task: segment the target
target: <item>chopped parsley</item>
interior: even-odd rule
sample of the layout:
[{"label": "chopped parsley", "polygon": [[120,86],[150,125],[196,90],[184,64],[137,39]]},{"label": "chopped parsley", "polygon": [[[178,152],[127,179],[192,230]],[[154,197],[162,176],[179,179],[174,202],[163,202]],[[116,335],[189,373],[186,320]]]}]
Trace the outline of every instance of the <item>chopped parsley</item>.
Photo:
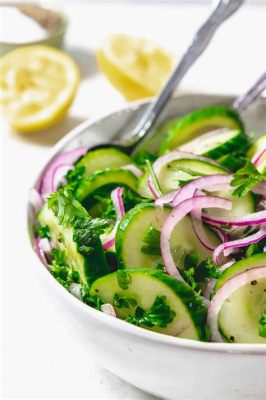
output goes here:
[{"label": "chopped parsley", "polygon": [[252,161],[248,160],[244,167],[243,167],[237,171],[234,175],[234,177],[230,185],[237,188],[233,191],[233,195],[238,197],[242,197],[246,195],[249,191],[259,183],[266,180],[266,173],[260,173],[256,168],[251,162]]},{"label": "chopped parsley", "polygon": [[67,172],[66,179],[70,188],[74,191],[77,189],[80,183],[84,177],[85,169],[85,167],[83,166],[76,166],[76,167],[72,169]]},{"label": "chopped parsley", "polygon": [[161,256],[160,241],[160,232],[151,225],[150,225],[144,234],[142,241],[141,251],[145,254]]},{"label": "chopped parsley", "polygon": [[71,283],[80,283],[80,276],[78,272],[69,267],[66,263],[65,258],[65,254],[64,252],[57,249],[53,249],[51,252],[52,259],[52,263],[50,266],[50,270],[52,274],[58,282],[68,290],[70,290],[70,287]]},{"label": "chopped parsley", "polygon": [[143,310],[141,307],[137,306],[135,310],[134,315],[129,315],[126,320],[128,322],[138,326],[142,326],[151,328],[155,327],[160,328],[164,328],[168,326],[175,318],[176,314],[170,307],[167,302],[166,296],[157,296],[154,301],[151,307],[148,311]]},{"label": "chopped parsley", "polygon": [[182,272],[184,278],[195,291],[201,292],[199,287],[199,283],[207,282],[211,279],[216,279],[220,276],[219,269],[220,266],[213,263],[212,257],[205,258],[207,259],[201,261],[200,253],[196,252],[195,253],[189,254],[185,256],[184,265],[184,269]]},{"label": "chopped parsley", "polygon": [[259,335],[262,337],[266,338],[266,311],[265,309],[262,313],[262,314],[259,320]]},{"label": "chopped parsley", "polygon": [[113,305],[118,308],[127,308],[134,307],[137,305],[137,301],[133,298],[121,295],[120,295],[116,293],[114,296],[113,301]]},{"label": "chopped parsley", "polygon": [[126,291],[131,283],[131,275],[125,270],[118,270],[117,273],[117,277],[118,283],[121,288],[122,289]]},{"label": "chopped parsley", "polygon": [[45,226],[39,226],[35,228],[37,233],[38,234],[40,238],[45,238],[50,239],[51,237],[49,228],[46,224]]}]

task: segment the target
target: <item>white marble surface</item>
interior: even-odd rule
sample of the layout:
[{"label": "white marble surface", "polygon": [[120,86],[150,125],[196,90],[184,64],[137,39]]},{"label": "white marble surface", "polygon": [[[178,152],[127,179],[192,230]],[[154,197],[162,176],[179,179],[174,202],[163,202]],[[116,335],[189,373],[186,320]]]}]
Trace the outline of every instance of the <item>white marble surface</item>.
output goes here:
[{"label": "white marble surface", "polygon": [[[85,119],[116,109],[125,104],[124,100],[98,72],[94,55],[95,49],[107,34],[117,32],[131,33],[146,36],[160,43],[179,54],[189,41],[193,32],[209,11],[206,5],[153,5],[148,4],[124,5],[87,5],[83,2],[61,2],[60,5],[70,17],[70,25],[66,41],[66,48],[76,59],[81,69],[82,81],[77,97],[68,116],[59,124],[47,132],[24,137],[10,132],[2,119],[1,125],[2,149],[2,188],[3,250],[2,254],[3,314],[3,398],[46,398],[131,399],[151,399],[154,398],[132,387],[101,368],[95,361],[91,352],[85,351],[74,327],[66,324],[64,311],[47,296],[35,271],[36,265],[31,263],[30,250],[27,240],[25,220],[25,207],[28,189],[34,177],[47,156],[48,149],[70,129]],[[266,67],[266,20],[265,7],[252,5],[244,8],[221,28],[209,48],[184,80],[181,91],[197,91],[231,93],[239,93],[245,90]]]}]

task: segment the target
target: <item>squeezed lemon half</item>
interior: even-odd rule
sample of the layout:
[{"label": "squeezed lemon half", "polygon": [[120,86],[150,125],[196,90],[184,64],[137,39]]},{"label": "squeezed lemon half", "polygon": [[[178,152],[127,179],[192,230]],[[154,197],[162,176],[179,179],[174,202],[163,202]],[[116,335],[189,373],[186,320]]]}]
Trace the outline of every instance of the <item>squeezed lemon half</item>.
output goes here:
[{"label": "squeezed lemon half", "polygon": [[136,37],[125,35],[111,35],[106,38],[102,48],[97,51],[97,59],[100,70],[105,74],[113,86],[117,88],[124,96],[128,100],[135,100],[156,95],[160,90],[174,67],[174,60],[173,55],[169,53],[158,45],[151,42],[143,38]]},{"label": "squeezed lemon half", "polygon": [[37,45],[33,46],[22,47],[11,52],[0,59],[0,102],[11,126],[15,129],[22,132],[29,132],[50,127],[52,125],[63,116],[73,101],[79,82],[79,71],[77,66],[70,56],[59,50],[46,46]]}]

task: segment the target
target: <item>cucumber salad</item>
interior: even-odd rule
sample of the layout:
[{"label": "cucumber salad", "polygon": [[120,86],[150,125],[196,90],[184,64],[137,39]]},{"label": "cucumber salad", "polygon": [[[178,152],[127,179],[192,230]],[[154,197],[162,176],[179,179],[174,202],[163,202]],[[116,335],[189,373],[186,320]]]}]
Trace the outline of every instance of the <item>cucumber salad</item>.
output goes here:
[{"label": "cucumber salad", "polygon": [[34,227],[34,246],[41,260],[60,284],[84,303],[111,316],[143,328],[180,338],[216,342],[245,343],[266,343],[266,134],[255,141],[245,128],[237,111],[223,106],[213,106],[193,111],[189,114],[163,123],[151,138],[138,149],[134,156],[130,156],[117,146],[89,150],[85,146],[57,155],[47,166],[34,189],[30,193],[31,217]]}]

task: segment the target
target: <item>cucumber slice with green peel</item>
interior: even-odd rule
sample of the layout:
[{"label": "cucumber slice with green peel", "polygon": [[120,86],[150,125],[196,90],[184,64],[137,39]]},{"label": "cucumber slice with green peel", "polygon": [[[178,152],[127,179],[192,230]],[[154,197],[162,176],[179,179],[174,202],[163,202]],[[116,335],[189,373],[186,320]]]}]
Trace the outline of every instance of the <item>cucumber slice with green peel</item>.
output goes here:
[{"label": "cucumber slice with green peel", "polygon": [[150,190],[148,185],[147,180],[149,176],[149,172],[147,169],[140,178],[138,178],[136,186],[137,193],[138,192],[142,197],[153,200],[153,196]]},{"label": "cucumber slice with green peel", "polygon": [[[216,165],[209,163],[205,161],[190,159],[179,159],[170,162],[166,165],[162,167],[156,175],[160,188],[164,194],[178,189],[180,188],[180,182],[184,183],[184,182],[192,180],[200,177],[204,175],[221,174],[226,174],[229,172],[222,166]],[[153,198],[153,197],[147,183],[149,173],[147,170],[139,179],[137,183],[137,190],[140,195],[146,198]]]},{"label": "cucumber slice with green peel", "polygon": [[[249,158],[252,159],[256,166],[257,170],[261,173],[266,173],[266,135],[263,135],[252,145],[248,153]],[[258,156],[254,158],[254,156]]]},{"label": "cucumber slice with green peel", "polygon": [[221,128],[227,128],[230,130],[239,130],[244,131],[243,124],[238,114],[232,109],[222,106],[214,106],[196,110],[176,120],[169,129],[164,140],[162,140],[160,148],[160,154],[163,154],[167,151],[176,148],[185,143],[195,138],[204,133],[212,131]]},{"label": "cucumber slice with green peel", "polygon": [[136,184],[137,180],[135,176],[131,171],[118,168],[108,168],[101,171],[96,172],[87,178],[81,181],[75,193],[75,197],[83,204],[85,208],[89,209],[98,201],[93,198],[100,191],[106,190],[106,193],[112,191],[115,187],[120,186],[124,186],[128,187],[134,191],[136,188]]},{"label": "cucumber slice with green peel", "polygon": [[180,186],[179,182],[181,181],[183,183],[200,177],[205,175],[220,174],[226,174],[229,172],[221,166],[217,166],[207,162],[199,160],[187,159],[180,159],[171,162],[164,166],[156,175],[161,189],[164,194],[178,189]]},{"label": "cucumber slice with green peel", "polygon": [[246,163],[246,159],[247,149],[243,148],[224,155],[218,158],[217,161],[219,163],[223,166],[234,172],[235,171],[243,167]]},{"label": "cucumber slice with green peel", "polygon": [[85,171],[84,172],[84,178],[89,176],[97,171],[103,170],[107,168],[120,167],[128,164],[132,164],[132,160],[128,155],[114,147],[108,148],[103,148],[91,151],[90,150],[82,157],[76,162],[75,167],[84,167]]},{"label": "cucumber slice with green peel", "polygon": [[216,283],[214,288],[214,292],[215,292],[226,282],[234,276],[239,274],[245,271],[253,268],[266,266],[266,253],[260,253],[254,255],[250,257],[236,262],[222,272]]},{"label": "cucumber slice with green peel", "polygon": [[102,246],[100,239],[96,241],[92,250],[86,255],[79,251],[79,247],[78,242],[74,240],[74,236],[75,231],[73,226],[65,226],[61,225],[51,209],[49,209],[47,203],[45,204],[38,214],[38,220],[41,226],[48,226],[51,237],[51,240],[55,248],[64,252],[66,264],[79,273],[82,284],[89,284],[94,280],[99,277],[110,272]]},{"label": "cucumber slice with green peel", "polygon": [[233,130],[221,129],[200,136],[193,140],[188,142],[181,146],[179,146],[179,151],[190,152],[198,155],[202,155],[216,160],[228,154],[240,149],[247,149],[249,145],[249,139],[243,131],[237,130]]},{"label": "cucumber slice with green peel", "polygon": [[[128,269],[144,267],[145,268],[154,268],[159,264],[163,264],[160,249],[160,232],[163,224],[171,208],[166,208],[157,207],[150,203],[138,205],[129,211],[121,221],[118,227],[116,235],[116,250],[118,262],[118,268],[123,269]],[[186,255],[198,251],[202,259],[211,256],[211,252],[204,247],[199,241],[194,232],[190,217],[187,216],[178,223],[173,232],[171,238],[171,248],[177,267],[182,270],[184,266],[184,260]],[[217,247],[221,242],[215,233],[205,226],[205,232],[211,242]],[[152,241],[152,248],[147,247],[147,236],[152,230],[156,230],[152,232],[155,236]]]},{"label": "cucumber slice with green peel", "polygon": [[233,216],[238,217],[248,214],[250,214],[256,211],[256,204],[254,195],[251,192],[246,194],[244,197],[240,198],[233,196],[232,191],[218,191],[211,194],[220,197],[225,198],[232,201],[232,209],[230,210],[214,209],[210,208],[206,210],[206,213],[210,215],[221,216],[229,216],[227,217]]},{"label": "cucumber slice with green peel", "polygon": [[216,293],[211,302],[208,312],[208,323],[211,333],[211,340],[218,341],[224,340],[228,342],[239,343],[266,343],[265,330],[265,324],[262,327],[263,317],[266,313],[266,267],[257,267],[246,271],[236,275],[227,281]]},{"label": "cucumber slice with green peel", "polygon": [[206,340],[205,326],[206,316],[206,309],[193,290],[183,283],[173,278],[162,272],[141,269],[137,270],[118,271],[101,278],[94,282],[90,291],[91,295],[96,295],[100,297],[103,302],[113,304],[118,318],[128,321],[147,329],[182,338],[198,340]]}]

